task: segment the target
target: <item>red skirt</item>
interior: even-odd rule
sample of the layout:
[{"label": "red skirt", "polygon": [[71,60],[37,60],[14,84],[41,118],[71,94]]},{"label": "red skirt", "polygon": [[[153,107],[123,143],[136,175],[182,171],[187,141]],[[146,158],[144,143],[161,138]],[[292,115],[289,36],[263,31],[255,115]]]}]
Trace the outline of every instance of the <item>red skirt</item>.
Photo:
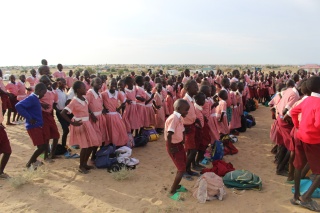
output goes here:
[{"label": "red skirt", "polygon": [[[210,128],[207,122],[204,122],[204,127],[202,129],[202,135],[201,142],[200,142],[198,150],[203,151],[205,151],[207,149],[208,145],[211,141],[210,132]],[[198,138],[196,133],[196,137],[198,140],[199,136]]]},{"label": "red skirt", "polygon": [[38,127],[36,128],[28,129],[27,131],[32,141],[34,146],[37,146],[42,145],[46,143],[45,141],[46,141],[43,129],[42,127]]},{"label": "red skirt", "polygon": [[194,149],[198,149],[198,144],[197,144],[195,139],[196,133],[196,129],[195,124],[190,124],[192,125],[184,125],[185,129],[185,149],[188,150]]},{"label": "red skirt", "polygon": [[59,139],[60,135],[55,121],[52,113],[47,112],[43,111],[42,110],[43,122],[43,130],[45,137],[46,140],[53,139]]},{"label": "red skirt", "polygon": [[[8,137],[6,132],[4,126],[0,125],[0,154],[4,154],[3,153],[7,154],[11,154],[12,152],[12,151]],[[0,113],[2,113],[1,111]]]},{"label": "red skirt", "polygon": [[172,160],[176,167],[179,172],[185,172],[186,170],[186,154],[182,143],[174,144],[171,145],[173,149],[174,148],[177,148],[178,152],[172,154],[168,148],[167,141],[166,143],[167,151]]}]

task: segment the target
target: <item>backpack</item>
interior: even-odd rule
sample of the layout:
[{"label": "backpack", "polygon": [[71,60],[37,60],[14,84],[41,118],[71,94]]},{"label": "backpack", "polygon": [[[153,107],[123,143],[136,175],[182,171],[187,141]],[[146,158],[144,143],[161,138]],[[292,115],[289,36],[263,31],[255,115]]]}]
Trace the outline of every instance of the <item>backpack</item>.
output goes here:
[{"label": "backpack", "polygon": [[252,124],[253,122],[251,120],[247,119],[246,118],[247,128],[251,128],[253,125]]},{"label": "backpack", "polygon": [[97,168],[108,168],[112,166],[113,164],[117,162],[117,158],[115,157],[113,157],[113,158],[109,155],[114,154],[115,150],[115,147],[113,146],[102,146],[98,152],[96,153],[96,157],[95,164]]},{"label": "backpack", "polygon": [[220,141],[216,140],[212,145],[212,152],[211,159],[212,161],[217,160],[221,160],[223,158],[224,154],[224,150],[223,143]]},{"label": "backpack", "polygon": [[223,137],[222,140],[223,145],[224,149],[224,155],[231,155],[236,154],[238,153],[238,149],[234,146],[232,140],[229,135],[227,135]]},{"label": "backpack", "polygon": [[217,160],[212,162],[212,168],[206,168],[202,169],[201,173],[203,174],[207,172],[214,172],[216,174],[221,177],[225,176],[225,174],[231,171],[234,171],[235,169],[231,163],[226,163],[225,161],[221,160]]},{"label": "backpack", "polygon": [[138,136],[134,138],[134,141],[135,147],[141,147],[146,145],[149,141],[149,139],[147,137],[143,136]]},{"label": "backpack", "polygon": [[261,190],[262,188],[262,181],[260,177],[249,171],[245,170],[236,170],[228,173],[223,177],[223,181],[226,187],[230,188],[241,189],[252,189]]},{"label": "backpack", "polygon": [[194,186],[193,197],[197,199],[199,203],[204,203],[207,201],[213,200],[215,199],[222,200],[223,198],[226,194],[224,187],[222,178],[212,172],[207,172],[199,177],[197,181]]},{"label": "backpack", "polygon": [[55,155],[63,155],[67,152],[67,148],[61,145],[62,144],[57,144],[55,152]]},{"label": "backpack", "polygon": [[148,138],[149,140],[149,142],[158,140],[160,136],[159,135],[154,128],[150,127],[146,128],[144,128],[143,131],[142,136],[144,136]]},{"label": "backpack", "polygon": [[236,129],[238,130],[236,131],[241,132],[246,132],[247,126],[247,121],[245,116],[243,115],[241,115],[241,127]]},{"label": "backpack", "polygon": [[252,115],[248,114],[247,116],[247,120],[248,119],[252,121],[252,126],[255,126],[256,124],[255,119]]},{"label": "backpack", "polygon": [[[300,182],[300,194],[304,194],[310,187],[312,185],[312,181],[309,179],[301,179]],[[320,198],[320,188],[316,188],[316,190],[312,193],[311,197],[314,198]],[[295,190],[293,185],[292,189],[292,193],[295,193]]]},{"label": "backpack", "polygon": [[131,148],[134,147],[134,139],[131,133],[128,133],[128,138],[127,147]]}]

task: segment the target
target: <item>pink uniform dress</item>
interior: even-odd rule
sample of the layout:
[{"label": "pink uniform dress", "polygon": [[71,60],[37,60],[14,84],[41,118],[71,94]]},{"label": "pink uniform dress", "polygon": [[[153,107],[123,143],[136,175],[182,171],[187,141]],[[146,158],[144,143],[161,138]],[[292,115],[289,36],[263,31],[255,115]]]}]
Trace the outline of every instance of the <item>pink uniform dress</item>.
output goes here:
[{"label": "pink uniform dress", "polygon": [[18,92],[18,88],[17,83],[13,84],[14,83],[10,82],[5,86],[5,90],[6,89],[8,93],[10,93],[14,95],[14,97],[10,98],[9,97],[10,105],[10,106],[13,112],[16,112],[15,106],[18,102],[17,98]]},{"label": "pink uniform dress", "polygon": [[240,96],[237,92],[231,91],[230,93],[230,97],[232,105],[231,106],[232,110],[232,114],[231,121],[229,124],[229,129],[231,130],[236,129],[241,127],[241,123],[240,106],[240,102],[239,98]]},{"label": "pink uniform dress", "polygon": [[102,144],[102,142],[109,141],[108,136],[106,133],[106,121],[105,116],[102,115],[103,105],[103,101],[100,93],[97,94],[93,89],[89,89],[87,93],[86,94],[86,98],[88,102],[88,106],[90,111],[94,114],[98,121],[94,122],[90,119],[90,121],[96,133],[96,135],[99,140],[100,144],[99,146],[103,145]]},{"label": "pink uniform dress", "polygon": [[17,83],[18,89],[17,100],[20,101],[26,98],[27,97],[26,92],[25,82],[24,84],[22,81],[18,81]]},{"label": "pink uniform dress", "polygon": [[38,79],[36,77],[30,76],[27,78],[26,77],[26,82],[30,83],[29,84],[29,88],[30,87],[32,91],[27,91],[28,96],[29,95],[34,91],[36,83],[38,82]]},{"label": "pink uniform dress", "polygon": [[106,144],[107,144],[112,143],[116,146],[125,146],[127,143],[129,139],[127,133],[126,127],[123,121],[121,115],[116,111],[118,104],[119,100],[121,104],[125,102],[125,97],[124,97],[117,91],[115,91],[112,95],[109,90],[106,91],[102,93],[101,93],[101,94],[103,101],[104,107],[110,111],[105,115],[106,118],[107,132],[109,139],[108,143],[106,140]]},{"label": "pink uniform dress", "polygon": [[74,78],[69,76],[69,77],[64,78],[66,79],[66,84],[67,88],[71,88],[73,85],[73,83],[77,80],[74,80]]},{"label": "pink uniform dress", "polygon": [[[146,114],[146,110],[145,101],[143,101],[143,102],[136,99],[137,105],[136,103],[137,111],[137,119],[139,119],[135,122],[138,122],[140,127],[138,128],[144,127]],[[141,97],[145,99],[147,99],[145,91],[142,87],[136,86],[136,97]]]},{"label": "pink uniform dress", "polygon": [[91,147],[98,146],[101,144],[100,140],[97,138],[96,133],[90,121],[89,120],[89,116],[88,105],[87,100],[83,101],[76,97],[74,97],[71,101],[65,108],[68,112],[73,114],[74,116],[71,120],[76,121],[82,120],[82,125],[80,126],[76,126],[70,125],[70,138],[69,143],[71,146],[74,145],[79,145],[81,149],[82,148],[87,148]]},{"label": "pink uniform dress", "polygon": [[173,97],[172,97],[168,94],[167,93],[166,99],[165,101],[168,113],[170,116],[173,113],[174,109],[173,105],[174,103],[175,94],[173,90],[173,87],[169,85],[167,86],[167,90],[171,93]]},{"label": "pink uniform dress", "polygon": [[[222,134],[229,134],[229,130],[227,118],[226,112],[227,108],[227,102],[223,100],[220,100],[216,110],[217,114],[218,128],[219,133]],[[219,122],[220,119],[223,112],[224,112],[224,115],[221,122]]]},{"label": "pink uniform dress", "polygon": [[103,83],[101,88],[100,91],[101,92],[106,92],[104,91],[108,90],[108,86],[105,84],[107,83]]},{"label": "pink uniform dress", "polygon": [[85,80],[83,80],[84,85],[85,83],[86,91],[88,91],[91,87],[90,83],[89,83]]},{"label": "pink uniform dress", "polygon": [[207,105],[208,103],[209,109],[208,108],[210,115],[208,118],[208,122],[210,130],[211,142],[211,143],[215,141],[220,139],[220,137],[218,129],[218,124],[217,117],[216,108],[211,108],[214,102],[212,98],[207,98],[205,105]]},{"label": "pink uniform dress", "polygon": [[57,70],[57,71],[53,73],[53,77],[56,78],[64,78],[65,79],[66,78],[66,74],[62,71]]},{"label": "pink uniform dress", "polygon": [[160,93],[156,92],[154,98],[155,104],[161,109],[156,109],[155,115],[155,119],[156,123],[155,128],[164,128],[165,123],[165,119],[164,104],[164,99]]},{"label": "pink uniform dress", "polygon": [[139,129],[140,127],[140,126],[138,122],[137,123],[138,117],[137,107],[136,100],[136,89],[134,86],[132,90],[125,88],[125,93],[126,99],[133,101],[130,103],[126,103],[126,107],[124,112],[123,115],[123,120],[125,124],[127,132],[129,133],[132,131],[130,130]]},{"label": "pink uniform dress", "polygon": [[[161,92],[162,96],[164,99],[164,101],[165,101],[168,94],[166,88],[163,87]],[[167,105],[168,104],[164,103],[163,106],[165,114],[165,116],[169,116],[170,115],[168,110]]]},{"label": "pink uniform dress", "polygon": [[[144,126],[147,127],[154,126],[156,122],[155,121],[155,113],[153,107],[153,102],[154,98],[147,104],[146,105],[146,111],[145,122]],[[150,94],[146,91],[145,90],[146,96],[146,100],[149,100],[151,98],[152,94]]]}]

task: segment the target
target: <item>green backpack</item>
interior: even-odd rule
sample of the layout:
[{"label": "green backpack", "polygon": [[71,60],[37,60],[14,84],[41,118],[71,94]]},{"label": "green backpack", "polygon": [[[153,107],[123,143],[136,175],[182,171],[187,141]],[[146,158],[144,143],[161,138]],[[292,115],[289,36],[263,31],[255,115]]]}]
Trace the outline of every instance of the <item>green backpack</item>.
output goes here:
[{"label": "green backpack", "polygon": [[256,175],[249,171],[245,170],[234,170],[236,171],[232,171],[226,174],[223,178],[224,185],[229,188],[242,189],[250,189],[261,190],[262,188],[262,181],[260,177]]}]

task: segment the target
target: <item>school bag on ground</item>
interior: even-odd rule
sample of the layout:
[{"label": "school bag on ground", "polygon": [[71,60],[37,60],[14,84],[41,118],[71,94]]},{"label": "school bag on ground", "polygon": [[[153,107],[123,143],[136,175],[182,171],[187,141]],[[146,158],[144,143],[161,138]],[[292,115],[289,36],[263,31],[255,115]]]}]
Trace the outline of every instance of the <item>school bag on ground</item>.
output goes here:
[{"label": "school bag on ground", "polygon": [[221,160],[223,158],[224,154],[224,150],[223,143],[220,141],[217,140],[211,145],[212,149],[211,159],[212,161],[217,160]]},{"label": "school bag on ground", "polygon": [[131,148],[134,147],[134,139],[132,134],[130,133],[128,133],[128,138],[127,147]]},{"label": "school bag on ground", "polygon": [[224,149],[224,155],[231,155],[236,154],[238,153],[238,149],[234,146],[232,140],[229,135],[227,135],[223,137],[222,140],[223,145]]},{"label": "school bag on ground", "polygon": [[61,144],[57,144],[55,152],[55,155],[63,155],[68,151],[66,147],[62,146]]},{"label": "school bag on ground", "polygon": [[252,121],[252,126],[255,126],[256,124],[255,118],[251,115],[249,113],[246,117],[247,119]]},{"label": "school bag on ground", "polygon": [[231,163],[226,163],[225,161],[221,160],[216,160],[212,162],[212,168],[206,168],[202,169],[201,173],[203,174],[207,172],[213,172],[219,176],[222,177],[226,174],[231,171],[234,171],[235,169]]},{"label": "school bag on ground", "polygon": [[223,181],[226,187],[230,188],[241,189],[252,189],[261,190],[262,188],[262,181],[260,177],[249,171],[245,170],[236,170],[228,173],[223,177]]},{"label": "school bag on ground", "polygon": [[98,152],[97,150],[95,164],[97,168],[108,168],[112,166],[113,164],[117,162],[117,158],[115,156],[115,147],[111,145],[107,146],[102,146]]},{"label": "school bag on ground", "polygon": [[[312,184],[312,180],[308,179],[301,179],[300,184],[300,193],[301,195],[305,193],[309,188]],[[311,196],[313,198],[320,198],[320,188],[317,188],[313,193]],[[295,193],[295,190],[293,185],[292,188],[292,193]]]},{"label": "school bag on ground", "polygon": [[150,127],[146,127],[148,128],[144,128],[143,131],[142,135],[148,138],[149,140],[149,142],[158,140],[160,136],[159,135],[154,128]]},{"label": "school bag on ground", "polygon": [[247,126],[247,120],[245,116],[243,115],[241,115],[241,127],[236,129],[238,130],[236,131],[241,132],[246,132]]},{"label": "school bag on ground", "polygon": [[222,200],[223,198],[226,194],[222,178],[212,172],[208,172],[200,176],[195,184],[193,193],[193,197],[197,199],[199,203],[204,203],[207,201],[213,200],[215,199]]},{"label": "school bag on ground", "polygon": [[143,136],[138,136],[134,138],[134,143],[135,147],[141,147],[146,145],[149,141],[149,139],[147,137]]}]

